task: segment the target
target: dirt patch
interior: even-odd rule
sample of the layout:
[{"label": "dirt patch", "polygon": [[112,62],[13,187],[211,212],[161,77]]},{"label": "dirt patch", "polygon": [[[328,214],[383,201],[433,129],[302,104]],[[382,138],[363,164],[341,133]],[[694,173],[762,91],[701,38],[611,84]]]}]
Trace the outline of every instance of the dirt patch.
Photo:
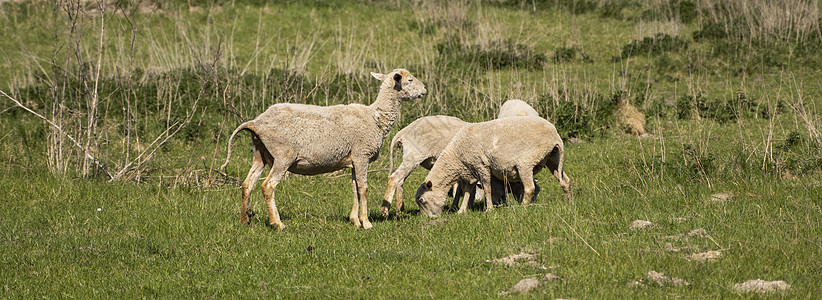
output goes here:
[{"label": "dirt patch", "polygon": [[738,283],[733,286],[734,290],[741,292],[754,292],[763,293],[781,291],[785,291],[789,289],[790,285],[785,282],[781,280],[777,281],[766,281],[759,279],[754,280],[750,280],[743,283]]},{"label": "dirt patch", "polygon": [[690,237],[704,237],[708,236],[708,234],[706,230],[702,228],[697,228],[687,233],[687,236]]},{"label": "dirt patch", "polygon": [[712,202],[718,202],[722,203],[726,202],[731,201],[733,197],[733,193],[727,192],[723,193],[712,194],[709,200]]},{"label": "dirt patch", "polygon": [[577,144],[584,143],[584,141],[578,138],[572,137],[573,138],[569,138],[566,142],[568,144]]},{"label": "dirt patch", "polygon": [[687,286],[691,284],[685,280],[678,278],[673,277],[673,278],[652,270],[648,272],[647,277],[648,280],[660,286],[672,285],[676,287]]},{"label": "dirt patch", "polygon": [[721,251],[704,251],[706,252],[696,253],[686,256],[686,260],[687,259],[691,261],[695,261],[701,264],[704,264],[708,262],[713,262],[720,258],[722,255]]},{"label": "dirt patch", "polygon": [[513,287],[507,291],[503,291],[498,294],[503,295],[518,293],[527,293],[540,286],[542,284],[539,280],[532,278],[527,278],[520,281]]},{"label": "dirt patch", "polygon": [[653,223],[648,221],[642,220],[634,220],[629,227],[629,229],[634,230],[638,230],[647,228],[652,226],[654,224]]},{"label": "dirt patch", "polygon": [[549,273],[545,275],[545,280],[549,282],[553,282],[561,280],[562,279],[558,276],[552,273]]},{"label": "dirt patch", "polygon": [[506,257],[501,258],[490,261],[495,264],[500,264],[504,265],[508,267],[515,267],[521,265],[526,265],[535,267],[539,266],[536,260],[536,255],[529,253],[521,252],[519,253],[510,255]]}]

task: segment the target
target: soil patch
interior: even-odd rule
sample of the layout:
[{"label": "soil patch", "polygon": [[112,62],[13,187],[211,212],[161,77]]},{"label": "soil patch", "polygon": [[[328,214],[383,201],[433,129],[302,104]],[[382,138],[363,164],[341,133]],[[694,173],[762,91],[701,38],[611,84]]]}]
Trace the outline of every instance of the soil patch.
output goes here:
[{"label": "soil patch", "polygon": [[719,202],[723,203],[732,200],[733,196],[734,196],[733,193],[727,192],[723,193],[719,193],[711,195],[710,201],[713,202]]},{"label": "soil patch", "polygon": [[781,280],[777,281],[766,281],[759,279],[754,280],[750,280],[743,283],[738,283],[733,286],[734,290],[741,292],[754,292],[763,293],[781,291],[785,291],[789,289],[790,285],[785,282]]},{"label": "soil patch", "polygon": [[506,257],[501,258],[492,260],[491,262],[497,264],[501,264],[510,267],[514,267],[525,264],[529,266],[538,267],[538,263],[536,261],[536,255],[529,253],[521,252],[518,254],[513,254]]},{"label": "soil patch", "polygon": [[629,227],[629,229],[634,230],[638,230],[647,228],[653,225],[653,223],[648,221],[642,220],[634,220]]},{"label": "soil patch", "polygon": [[520,281],[513,287],[510,290],[501,292],[498,294],[503,295],[517,293],[527,293],[534,289],[539,287],[542,283],[538,280],[533,278],[527,278]]},{"label": "soil patch", "polygon": [[721,251],[704,251],[706,252],[697,253],[686,256],[687,259],[691,261],[695,261],[701,264],[704,264],[708,262],[713,262],[720,258],[722,255]]},{"label": "soil patch", "polygon": [[649,281],[655,283],[660,286],[664,286],[669,285],[680,287],[681,286],[687,286],[691,284],[683,279],[673,277],[673,278],[652,270],[648,272],[647,277]]}]

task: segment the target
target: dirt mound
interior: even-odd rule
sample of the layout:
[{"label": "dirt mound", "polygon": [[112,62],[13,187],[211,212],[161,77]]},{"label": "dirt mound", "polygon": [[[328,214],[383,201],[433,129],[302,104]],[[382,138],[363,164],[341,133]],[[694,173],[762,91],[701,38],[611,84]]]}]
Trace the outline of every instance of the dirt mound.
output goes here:
[{"label": "dirt mound", "polygon": [[695,261],[701,264],[703,264],[709,262],[713,262],[720,258],[722,255],[721,251],[704,251],[706,252],[696,253],[687,256],[686,258],[691,261]]},{"label": "dirt mound", "polygon": [[672,278],[661,273],[652,270],[648,272],[647,277],[649,281],[655,283],[660,286],[671,285],[679,287],[682,286],[687,286],[691,284],[683,279],[677,278]]},{"label": "dirt mound", "polygon": [[697,228],[687,233],[687,236],[690,237],[704,237],[708,236],[708,235],[707,231],[703,228]]},{"label": "dirt mound", "polygon": [[501,264],[510,267],[515,267],[523,264],[535,267],[538,267],[538,263],[536,261],[536,255],[529,253],[521,252],[518,254],[513,254],[506,257],[501,258],[492,260],[491,262],[497,264]]},{"label": "dirt mound", "polygon": [[649,227],[653,225],[653,223],[648,221],[642,220],[634,220],[629,227],[629,229],[634,230],[644,229]]},{"label": "dirt mound", "polygon": [[710,201],[713,202],[719,202],[723,203],[732,200],[733,196],[734,196],[733,193],[727,192],[723,193],[719,193],[711,195]]},{"label": "dirt mound", "polygon": [[527,293],[534,289],[539,287],[542,283],[538,280],[533,278],[527,278],[520,281],[513,287],[510,290],[501,292],[498,294],[503,295],[517,293]]},{"label": "dirt mound", "polygon": [[738,283],[733,286],[734,290],[741,292],[755,292],[762,293],[780,291],[785,291],[789,289],[790,285],[785,282],[781,280],[777,281],[766,281],[759,279],[754,280],[750,280],[743,283]]}]

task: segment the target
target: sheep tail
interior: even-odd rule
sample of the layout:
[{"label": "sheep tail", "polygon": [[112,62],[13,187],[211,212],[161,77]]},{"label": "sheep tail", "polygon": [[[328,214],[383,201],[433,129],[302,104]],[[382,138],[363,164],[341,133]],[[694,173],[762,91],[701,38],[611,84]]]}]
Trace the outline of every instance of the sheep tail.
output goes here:
[{"label": "sheep tail", "polygon": [[389,149],[389,159],[390,165],[389,170],[389,174],[393,174],[393,152],[396,145],[399,142],[402,135],[402,130],[400,130],[392,139]]},{"label": "sheep tail", "polygon": [[240,131],[245,130],[252,130],[253,132],[252,122],[250,121],[242,124],[234,130],[229,139],[227,149],[227,156],[225,162],[220,168],[221,171],[225,169],[225,168],[228,164],[231,156],[232,148],[232,143],[234,138]]}]

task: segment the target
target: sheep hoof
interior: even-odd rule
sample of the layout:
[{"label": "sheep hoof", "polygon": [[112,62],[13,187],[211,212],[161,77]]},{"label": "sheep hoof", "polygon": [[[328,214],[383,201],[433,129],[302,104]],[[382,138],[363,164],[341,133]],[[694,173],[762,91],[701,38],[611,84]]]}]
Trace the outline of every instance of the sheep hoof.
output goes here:
[{"label": "sheep hoof", "polygon": [[382,206],[381,209],[381,214],[383,217],[387,217],[389,213],[389,207],[385,206]]},{"label": "sheep hoof", "polygon": [[286,227],[282,222],[278,222],[276,223],[270,223],[269,225],[273,227],[275,227],[280,231],[284,230]]},{"label": "sheep hoof", "polygon": [[355,227],[361,227],[361,224],[358,218],[354,217],[350,217],[349,220]]},{"label": "sheep hoof", "polygon": [[368,221],[366,220],[362,222],[362,227],[367,230],[373,228],[372,224]]}]

